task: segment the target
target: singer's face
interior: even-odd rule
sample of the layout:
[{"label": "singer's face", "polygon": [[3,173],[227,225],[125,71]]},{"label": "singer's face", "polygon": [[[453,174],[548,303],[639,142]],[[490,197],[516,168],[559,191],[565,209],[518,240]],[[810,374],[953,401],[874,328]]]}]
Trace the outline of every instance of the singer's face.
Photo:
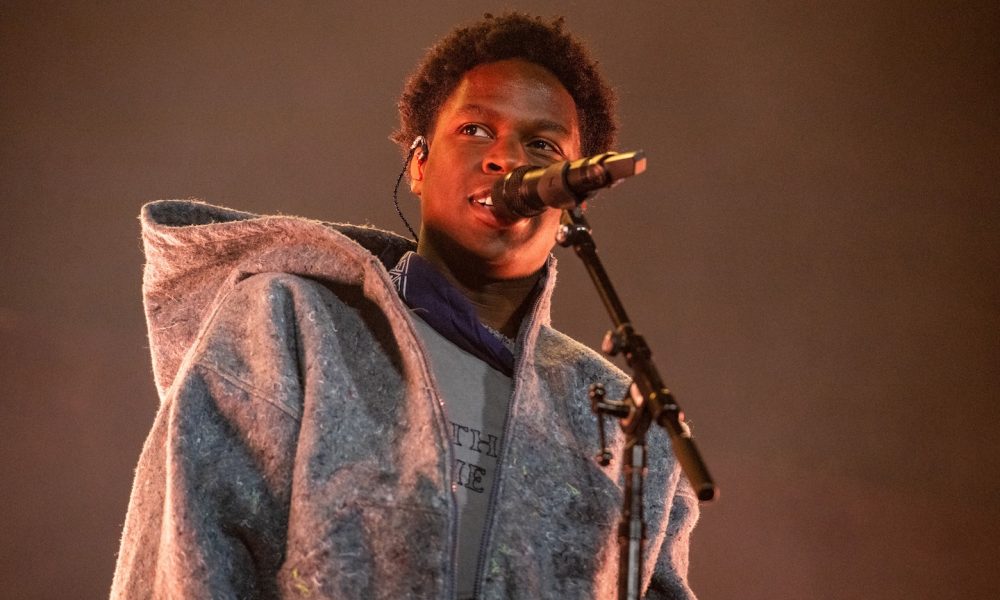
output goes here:
[{"label": "singer's face", "polygon": [[501,220],[490,207],[477,202],[487,197],[494,182],[520,165],[542,166],[580,156],[580,137],[574,100],[554,75],[543,67],[521,60],[506,60],[479,66],[469,71],[440,109],[429,142],[429,152],[426,160],[411,163],[411,190],[421,198],[422,222],[419,253],[457,276],[485,277],[491,279],[506,279],[529,276],[543,266],[554,243],[561,211],[551,209],[531,219]]}]

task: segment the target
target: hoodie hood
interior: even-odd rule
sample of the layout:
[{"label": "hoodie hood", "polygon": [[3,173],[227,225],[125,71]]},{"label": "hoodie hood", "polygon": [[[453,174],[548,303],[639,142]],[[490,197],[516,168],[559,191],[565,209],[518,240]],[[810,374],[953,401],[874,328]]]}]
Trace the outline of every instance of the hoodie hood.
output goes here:
[{"label": "hoodie hood", "polygon": [[[217,304],[239,281],[255,274],[269,272],[287,273],[324,281],[361,287],[368,297],[382,297],[370,287],[392,288],[387,270],[396,264],[405,252],[416,249],[414,242],[395,234],[372,227],[330,223],[290,216],[263,216],[191,200],[160,200],[143,205],[140,216],[143,245],[146,259],[143,278],[143,297],[155,382],[162,402],[183,359]],[[538,323],[548,326],[551,295],[555,280],[555,259],[550,257],[545,285],[542,292]]]},{"label": "hoodie hood", "polygon": [[394,264],[407,251],[415,248],[413,242],[395,234],[374,228],[328,223],[289,216],[263,216],[188,200],[161,200],[144,205],[140,215],[143,245],[146,259],[143,278],[143,298],[156,385],[162,400],[187,352],[217,301],[242,279],[262,272],[281,272],[364,287],[375,274]]}]

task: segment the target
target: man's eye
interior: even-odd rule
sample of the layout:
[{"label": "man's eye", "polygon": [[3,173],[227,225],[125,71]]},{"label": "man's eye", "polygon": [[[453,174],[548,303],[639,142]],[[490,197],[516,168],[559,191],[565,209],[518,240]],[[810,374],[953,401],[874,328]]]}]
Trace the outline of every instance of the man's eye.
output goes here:
[{"label": "man's eye", "polygon": [[483,126],[475,124],[466,124],[461,127],[460,131],[462,134],[477,137],[490,137],[489,133]]},{"label": "man's eye", "polygon": [[560,148],[555,144],[549,141],[542,139],[531,140],[528,146],[534,149],[555,153],[562,156],[563,154]]}]

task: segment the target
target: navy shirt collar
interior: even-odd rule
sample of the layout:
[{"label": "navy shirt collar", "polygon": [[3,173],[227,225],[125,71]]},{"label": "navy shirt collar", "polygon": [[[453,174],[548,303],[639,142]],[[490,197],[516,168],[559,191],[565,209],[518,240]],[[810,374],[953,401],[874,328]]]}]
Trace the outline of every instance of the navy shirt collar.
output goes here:
[{"label": "navy shirt collar", "polygon": [[439,333],[460,348],[482,360],[493,368],[509,376],[513,376],[514,364],[513,353],[501,339],[481,322],[471,302],[460,292],[430,263],[411,250],[406,253],[389,272],[393,283],[404,302],[421,318]]}]

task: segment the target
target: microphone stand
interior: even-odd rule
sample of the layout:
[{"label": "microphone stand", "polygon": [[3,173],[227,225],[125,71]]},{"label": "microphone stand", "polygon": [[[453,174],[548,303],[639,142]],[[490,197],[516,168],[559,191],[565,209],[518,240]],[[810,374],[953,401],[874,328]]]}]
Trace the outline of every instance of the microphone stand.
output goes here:
[{"label": "microphone stand", "polygon": [[653,422],[668,430],[674,453],[700,501],[709,501],[717,495],[717,489],[695,445],[681,409],[661,379],[651,359],[651,352],[642,336],[635,331],[599,258],[589,225],[578,206],[563,211],[562,224],[556,236],[557,242],[564,247],[572,246],[583,262],[611,318],[614,329],[606,333],[601,350],[610,357],[622,353],[632,371],[632,386],[622,400],[606,400],[604,388],[599,384],[592,385],[589,393],[593,412],[597,415],[601,449],[596,458],[602,466],[610,463],[611,453],[606,444],[603,417],[609,415],[620,419],[625,438],[623,453],[624,491],[622,517],[619,527],[620,558],[619,563],[619,599],[640,600],[643,567],[642,544],[645,534],[645,524],[643,518],[643,489],[646,467],[646,434]]}]

